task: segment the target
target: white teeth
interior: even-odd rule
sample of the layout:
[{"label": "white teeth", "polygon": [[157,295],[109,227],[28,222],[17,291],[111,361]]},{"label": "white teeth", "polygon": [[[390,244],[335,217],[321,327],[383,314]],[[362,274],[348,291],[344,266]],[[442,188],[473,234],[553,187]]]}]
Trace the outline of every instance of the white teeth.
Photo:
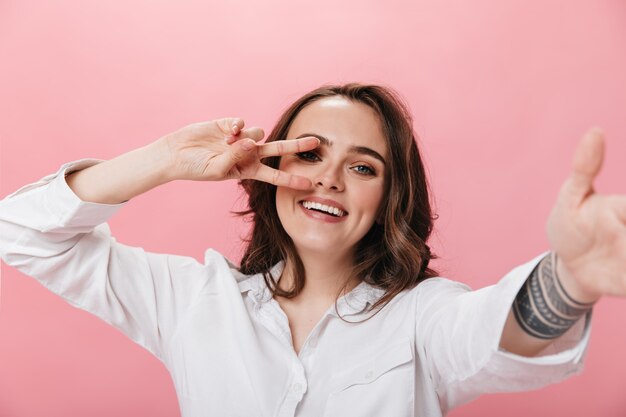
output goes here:
[{"label": "white teeth", "polygon": [[344,211],[335,207],[330,206],[321,204],[317,202],[303,201],[302,204],[305,208],[309,209],[313,209],[326,212],[334,215],[340,217],[345,215]]}]

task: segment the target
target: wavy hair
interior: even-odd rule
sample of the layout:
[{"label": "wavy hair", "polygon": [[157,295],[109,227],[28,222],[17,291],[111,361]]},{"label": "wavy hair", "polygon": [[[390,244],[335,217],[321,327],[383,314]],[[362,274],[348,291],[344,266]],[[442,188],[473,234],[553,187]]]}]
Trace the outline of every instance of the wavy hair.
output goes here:
[{"label": "wavy hair", "polygon": [[[285,140],[292,123],[302,109],[313,102],[327,97],[338,96],[367,105],[379,115],[390,157],[385,172],[385,195],[380,212],[379,219],[357,245],[354,272],[356,277],[385,291],[382,297],[371,306],[371,310],[382,308],[400,292],[414,287],[423,280],[437,275],[436,271],[428,267],[429,261],[435,257],[426,243],[432,231],[433,223],[437,216],[432,213],[427,177],[412,126],[412,119],[406,106],[396,92],[383,86],[352,83],[343,85],[322,86],[306,94],[293,103],[283,114],[265,142]],[[241,263],[240,271],[248,275],[262,273],[265,281],[272,294],[289,298],[297,296],[304,287],[305,273],[303,264],[292,241],[280,222],[276,207],[276,186],[263,182],[244,179],[241,183],[248,196],[249,209],[238,214],[252,216],[253,225]],[[278,287],[276,278],[271,275],[270,268],[280,261],[285,261],[294,266],[293,287],[288,291]],[[271,157],[264,160],[265,164],[277,169],[281,157]]]}]

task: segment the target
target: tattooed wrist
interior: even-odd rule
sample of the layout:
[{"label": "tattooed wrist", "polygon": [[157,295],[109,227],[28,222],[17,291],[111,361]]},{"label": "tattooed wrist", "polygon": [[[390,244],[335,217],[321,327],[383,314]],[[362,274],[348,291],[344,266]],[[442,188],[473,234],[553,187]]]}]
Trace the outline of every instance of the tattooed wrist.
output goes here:
[{"label": "tattooed wrist", "polygon": [[559,337],[575,324],[579,318],[591,310],[593,303],[581,303],[572,298],[563,287],[556,272],[556,255],[552,252],[540,261],[518,293],[513,304],[513,310],[515,318],[522,329],[531,336],[543,339],[551,339]]}]

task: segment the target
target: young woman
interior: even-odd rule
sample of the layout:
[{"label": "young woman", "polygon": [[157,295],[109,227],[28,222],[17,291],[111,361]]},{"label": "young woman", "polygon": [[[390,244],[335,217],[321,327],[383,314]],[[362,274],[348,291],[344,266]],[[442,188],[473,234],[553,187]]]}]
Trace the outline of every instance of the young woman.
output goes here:
[{"label": "young woman", "polygon": [[[591,306],[603,294],[625,295],[625,198],[594,195],[591,183],[602,162],[602,136],[596,129],[589,132],[578,149],[572,174],[563,187],[547,226],[552,251],[516,268],[495,285],[477,291],[438,276],[428,265],[432,256],[427,241],[434,223],[426,177],[408,112],[393,92],[380,86],[351,84],[319,88],[296,101],[283,115],[264,144],[262,131],[234,118],[193,124],[109,161],[83,160],[62,165],[59,171],[13,193],[0,202],[0,245],[2,260],[38,280],[72,304],[101,317],[158,357],[172,374],[183,416],[437,416],[486,392],[532,389],[560,380],[580,370],[588,337]],[[203,265],[188,257],[151,253],[116,242],[105,221],[135,196],[172,180],[215,180],[240,179],[249,196],[249,212],[254,221],[248,245],[239,268],[209,249]]]}]

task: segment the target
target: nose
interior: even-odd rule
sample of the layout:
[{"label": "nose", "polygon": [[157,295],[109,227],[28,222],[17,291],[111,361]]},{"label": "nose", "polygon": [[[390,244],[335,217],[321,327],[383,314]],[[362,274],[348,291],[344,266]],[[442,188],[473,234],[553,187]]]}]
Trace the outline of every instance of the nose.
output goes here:
[{"label": "nose", "polygon": [[316,187],[318,187],[334,191],[344,191],[344,183],[341,172],[341,168],[326,166],[318,173],[314,182]]}]

